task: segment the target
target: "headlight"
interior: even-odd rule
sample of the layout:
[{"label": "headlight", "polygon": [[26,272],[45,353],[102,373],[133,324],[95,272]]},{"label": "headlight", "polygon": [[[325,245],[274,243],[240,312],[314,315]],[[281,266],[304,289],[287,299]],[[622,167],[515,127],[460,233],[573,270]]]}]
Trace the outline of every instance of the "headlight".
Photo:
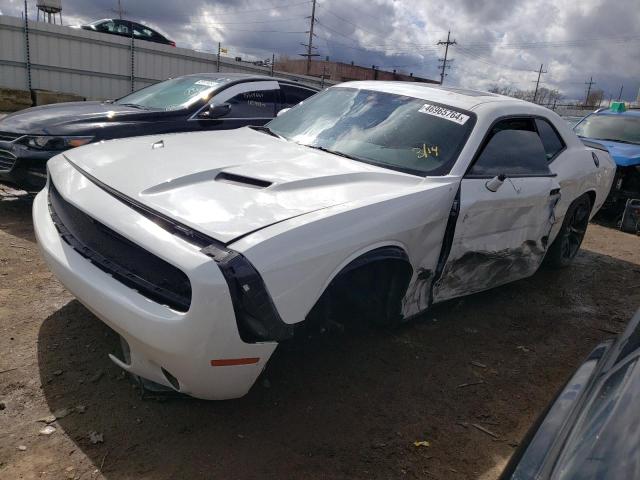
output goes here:
[{"label": "headlight", "polygon": [[66,150],[70,148],[81,146],[89,143],[93,140],[93,136],[29,136],[22,142],[29,147],[40,150]]}]

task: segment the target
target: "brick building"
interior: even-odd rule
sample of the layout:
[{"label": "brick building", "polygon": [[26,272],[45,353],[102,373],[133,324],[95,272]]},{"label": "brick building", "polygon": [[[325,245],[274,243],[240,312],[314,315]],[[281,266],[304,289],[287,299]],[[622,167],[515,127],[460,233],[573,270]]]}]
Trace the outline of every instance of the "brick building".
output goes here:
[{"label": "brick building", "polygon": [[[398,73],[395,70],[391,72],[374,68],[369,68],[347,63],[319,60],[313,60],[311,64],[309,75],[319,77],[338,82],[358,80],[385,80],[414,81],[427,83],[440,84],[437,81],[406,74]],[[285,59],[277,60],[274,67],[276,71],[280,71],[298,74],[306,74],[307,59]]]}]

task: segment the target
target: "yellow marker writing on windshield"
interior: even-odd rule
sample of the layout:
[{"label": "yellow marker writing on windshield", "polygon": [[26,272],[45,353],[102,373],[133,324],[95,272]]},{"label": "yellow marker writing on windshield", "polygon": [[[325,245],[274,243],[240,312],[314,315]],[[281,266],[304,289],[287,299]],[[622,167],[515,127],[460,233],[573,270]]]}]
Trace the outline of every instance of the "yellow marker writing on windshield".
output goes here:
[{"label": "yellow marker writing on windshield", "polygon": [[423,143],[422,148],[413,148],[418,158],[427,158],[430,156],[439,157],[439,148],[437,145],[429,146]]}]

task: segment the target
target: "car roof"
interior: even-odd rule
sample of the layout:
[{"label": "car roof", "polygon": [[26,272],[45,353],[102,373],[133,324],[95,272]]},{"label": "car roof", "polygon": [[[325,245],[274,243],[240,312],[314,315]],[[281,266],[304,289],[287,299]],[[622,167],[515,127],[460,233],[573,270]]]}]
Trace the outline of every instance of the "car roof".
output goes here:
[{"label": "car roof", "polygon": [[445,104],[455,107],[470,110],[480,104],[502,102],[517,105],[523,105],[532,106],[529,102],[505,96],[484,91],[460,88],[417,82],[385,81],[353,81],[339,84],[333,87],[347,87],[378,91],[400,95],[404,95]]},{"label": "car roof", "polygon": [[264,81],[278,81],[298,86],[319,92],[318,88],[301,83],[295,80],[265,75],[261,75],[241,73],[219,72],[206,72],[204,73],[200,73],[188,74],[180,77],[195,77],[209,79],[229,78],[235,80],[236,82],[244,80],[253,81],[259,80]]}]

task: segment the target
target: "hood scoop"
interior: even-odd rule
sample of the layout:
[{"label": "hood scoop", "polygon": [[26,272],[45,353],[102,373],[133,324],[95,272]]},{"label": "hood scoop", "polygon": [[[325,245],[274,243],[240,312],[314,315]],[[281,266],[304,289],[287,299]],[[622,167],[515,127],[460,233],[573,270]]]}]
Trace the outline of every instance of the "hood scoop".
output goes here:
[{"label": "hood scoop", "polygon": [[272,185],[272,182],[256,178],[239,175],[227,172],[221,172],[215,177],[215,181],[220,182],[228,183],[240,186],[261,189],[266,188]]}]

